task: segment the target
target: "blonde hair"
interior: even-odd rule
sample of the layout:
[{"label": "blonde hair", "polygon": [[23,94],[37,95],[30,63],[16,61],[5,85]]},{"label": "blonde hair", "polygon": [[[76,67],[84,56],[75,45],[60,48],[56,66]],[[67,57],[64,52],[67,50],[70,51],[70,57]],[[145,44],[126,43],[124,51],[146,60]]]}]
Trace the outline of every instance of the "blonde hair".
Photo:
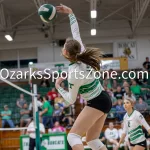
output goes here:
[{"label": "blonde hair", "polygon": [[127,100],[130,101],[132,103],[134,103],[134,100],[132,98],[128,97],[123,100]]}]

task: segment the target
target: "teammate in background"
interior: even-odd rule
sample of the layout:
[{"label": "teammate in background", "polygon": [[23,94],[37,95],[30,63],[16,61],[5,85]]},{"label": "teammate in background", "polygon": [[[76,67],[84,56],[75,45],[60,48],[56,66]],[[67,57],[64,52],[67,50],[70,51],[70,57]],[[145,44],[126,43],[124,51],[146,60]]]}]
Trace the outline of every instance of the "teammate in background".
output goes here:
[{"label": "teammate in background", "polygon": [[150,127],[146,121],[141,113],[133,109],[133,105],[134,101],[131,99],[128,98],[124,100],[124,107],[127,112],[124,117],[124,124],[123,133],[119,142],[119,146],[124,140],[127,133],[128,133],[128,135],[130,143],[130,149],[133,150],[145,150],[146,148],[146,139],[142,129],[142,126],[144,126],[144,127],[148,132],[150,135]]},{"label": "teammate in background", "polygon": [[112,121],[111,123],[110,121],[109,126],[105,131],[105,135],[107,142],[106,140],[107,144],[112,144],[113,146],[113,150],[118,150],[117,147],[119,143],[118,144],[118,139],[119,137],[118,132],[116,128],[114,128],[114,125]]},{"label": "teammate in background", "polygon": [[[69,106],[75,102],[77,97],[77,93],[81,94],[82,98],[87,101],[87,104],[81,112],[75,122],[69,133],[67,138],[69,143],[73,150],[84,150],[81,138],[86,132],[86,141],[88,146],[93,150],[107,150],[106,146],[99,140],[99,135],[103,126],[108,113],[112,107],[112,103],[110,98],[106,91],[102,87],[99,80],[94,77],[95,72],[100,70],[100,59],[101,53],[99,49],[93,48],[84,48],[80,35],[78,24],[76,18],[71,9],[66,6],[62,5],[56,7],[57,12],[69,14],[71,29],[74,39],[67,40],[62,50],[62,55],[71,62],[69,67],[68,72],[72,74],[68,77],[69,88],[69,92],[64,90],[60,85],[64,79],[60,78],[57,79],[55,85],[58,91],[63,97],[65,101],[65,104]],[[92,68],[92,71],[89,77],[90,78],[86,78],[89,72]]]}]

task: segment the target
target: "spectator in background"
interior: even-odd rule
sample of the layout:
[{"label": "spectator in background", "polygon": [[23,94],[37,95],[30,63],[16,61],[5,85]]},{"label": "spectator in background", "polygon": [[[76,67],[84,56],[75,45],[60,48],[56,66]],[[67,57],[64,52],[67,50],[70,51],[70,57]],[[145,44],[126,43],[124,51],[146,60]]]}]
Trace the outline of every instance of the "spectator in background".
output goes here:
[{"label": "spectator in background", "polygon": [[103,131],[102,133],[101,131],[100,136],[99,138],[102,143],[105,144],[106,139]]},{"label": "spectator in background", "polygon": [[105,137],[107,141],[106,140],[107,144],[111,144],[114,145],[113,148],[113,150],[117,150],[117,146],[119,145],[118,140],[117,140],[119,136],[118,133],[118,131],[115,127],[114,129],[114,125],[113,122],[110,122],[109,125],[110,126],[106,129],[104,135],[105,133]]},{"label": "spectator in background", "polygon": [[6,123],[9,124],[10,128],[14,128],[15,127],[13,122],[11,118],[11,114],[12,114],[11,110],[9,110],[8,105],[4,105],[4,109],[5,110],[1,111],[2,121],[2,127],[3,129]]},{"label": "spectator in background", "polygon": [[112,89],[117,89],[117,80],[115,79],[110,78],[112,77],[112,75],[113,73],[113,77],[116,77],[117,79],[117,75],[115,76],[114,76],[113,72],[114,70],[113,69],[109,69],[109,78]]},{"label": "spectator in background", "polygon": [[107,78],[107,73],[105,76],[104,74],[103,86],[105,86],[109,89],[113,88],[112,87],[112,85],[110,79]]},{"label": "spectator in background", "polygon": [[72,115],[66,115],[64,112],[64,118],[63,116],[62,122],[66,124],[66,128],[69,129],[72,127],[75,120]]},{"label": "spectator in background", "polygon": [[116,108],[117,103],[117,99],[113,96],[113,92],[109,91],[108,92],[108,93],[111,99],[112,103],[112,107],[115,108]]},{"label": "spectator in background", "polygon": [[125,88],[128,87],[129,88],[130,87],[129,83],[125,80],[124,79],[123,84],[122,92],[125,92]]},{"label": "spectator in background", "polygon": [[114,92],[114,97],[117,99],[123,99],[124,92],[123,94],[121,86],[117,86],[117,90],[118,91]]},{"label": "spectator in background", "polygon": [[55,104],[59,104],[58,103],[63,105],[64,101],[64,99],[61,95],[61,94],[58,93],[58,94],[54,101]]},{"label": "spectator in background", "polygon": [[63,111],[63,107],[60,107],[57,103],[54,105],[54,109],[53,118],[54,122],[57,121],[61,121],[63,116],[62,115]]},{"label": "spectator in background", "polygon": [[16,105],[20,108],[22,109],[25,103],[27,103],[25,99],[24,98],[24,94],[20,94],[20,97],[17,101]]},{"label": "spectator in background", "polygon": [[54,127],[53,128],[48,130],[49,133],[54,132],[65,132],[67,130],[62,126],[60,125],[59,121],[57,121],[54,123]]},{"label": "spectator in background", "polygon": [[[35,131],[36,133],[35,128],[33,120],[29,125],[27,129],[27,135],[28,133],[30,138],[29,141],[29,150],[34,150],[34,149],[36,146],[36,140],[35,142],[36,136],[36,135]],[[41,141],[42,139],[42,134],[46,133],[45,132],[45,129],[43,123],[42,125],[42,120],[40,116],[39,120],[40,122],[39,126],[40,134]]]},{"label": "spectator in background", "polygon": [[48,101],[48,97],[46,96],[44,96],[42,100],[43,105],[42,106],[42,111],[40,113],[40,117],[41,115],[43,119],[43,123],[45,127],[46,129],[48,124],[49,129],[50,128],[54,127],[53,126],[53,108]]},{"label": "spectator in background", "polygon": [[42,82],[41,80],[40,86],[45,87],[50,87],[50,83],[49,83],[48,79],[44,79],[47,77],[43,77]]},{"label": "spectator in background", "polygon": [[[38,97],[37,99],[37,103],[38,111],[41,111],[42,109],[42,107],[43,103],[41,102],[43,98],[42,97]],[[33,99],[29,106],[29,110],[32,111],[33,109]]]},{"label": "spectator in background", "polygon": [[147,85],[147,81],[144,75],[143,77],[142,74],[143,73],[139,73],[139,75],[138,79],[136,79],[137,84],[141,86],[143,85]]},{"label": "spectator in background", "polygon": [[129,88],[130,87],[125,87],[124,99],[129,98],[133,99],[136,103],[136,98],[135,97]]},{"label": "spectator in background", "polygon": [[30,111],[28,110],[28,106],[25,102],[23,106],[23,107],[20,111],[21,118],[20,121],[20,127],[23,127],[25,123],[27,126],[31,120],[30,116],[28,115],[30,115]]},{"label": "spectator in background", "polygon": [[117,89],[117,80],[115,79],[110,79],[112,82],[112,89]]},{"label": "spectator in background", "polygon": [[150,64],[149,57],[146,57],[146,59],[144,63],[143,62],[143,67],[147,70],[149,70],[150,68]]},{"label": "spectator in background", "polygon": [[125,114],[126,113],[122,103],[122,102],[121,98],[120,100],[118,100],[116,107],[116,116],[120,122],[122,121]]},{"label": "spectator in background", "polygon": [[51,105],[55,106],[54,105],[54,101],[57,96],[58,98],[58,93],[57,93],[55,88],[51,88],[53,89],[47,93],[49,94],[47,94],[49,98],[50,102],[51,100]]},{"label": "spectator in background", "polygon": [[133,94],[136,95],[140,95],[141,93],[141,87],[138,85],[137,84],[135,80],[131,82],[133,83],[132,84],[130,88]]},{"label": "spectator in background", "polygon": [[140,112],[144,115],[146,112],[148,108],[148,104],[147,103],[143,101],[142,97],[139,97],[139,99],[137,103],[135,105],[135,109]]}]

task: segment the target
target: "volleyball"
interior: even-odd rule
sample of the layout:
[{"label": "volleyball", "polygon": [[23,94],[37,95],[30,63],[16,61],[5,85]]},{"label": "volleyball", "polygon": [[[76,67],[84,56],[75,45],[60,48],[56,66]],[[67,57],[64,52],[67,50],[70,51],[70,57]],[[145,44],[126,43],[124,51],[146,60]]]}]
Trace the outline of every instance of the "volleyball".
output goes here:
[{"label": "volleyball", "polygon": [[41,6],[40,7],[38,11],[38,13],[40,17],[43,22],[48,23],[56,18],[56,16],[57,12],[55,7],[53,5],[49,4],[45,4]]}]

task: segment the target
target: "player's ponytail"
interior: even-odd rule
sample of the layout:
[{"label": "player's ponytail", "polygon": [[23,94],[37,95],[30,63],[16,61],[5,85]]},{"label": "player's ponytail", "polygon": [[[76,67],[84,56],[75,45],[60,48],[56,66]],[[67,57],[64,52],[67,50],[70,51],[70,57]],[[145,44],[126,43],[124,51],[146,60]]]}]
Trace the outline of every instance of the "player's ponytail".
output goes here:
[{"label": "player's ponytail", "polygon": [[97,71],[100,71],[100,64],[101,58],[100,60],[101,54],[101,53],[100,49],[96,48],[86,48],[86,49],[83,53],[79,54],[76,55],[77,62],[78,61],[80,61],[90,66]]},{"label": "player's ponytail", "polygon": [[101,70],[100,69],[100,60],[102,59],[100,59],[102,55],[100,49],[96,48],[86,48],[86,50],[81,53],[80,54],[81,48],[81,46],[79,42],[75,40],[71,39],[70,41],[70,39],[66,41],[64,48],[68,51],[69,55],[65,56],[67,55],[63,56],[71,62],[82,62],[90,66],[97,71]]}]

